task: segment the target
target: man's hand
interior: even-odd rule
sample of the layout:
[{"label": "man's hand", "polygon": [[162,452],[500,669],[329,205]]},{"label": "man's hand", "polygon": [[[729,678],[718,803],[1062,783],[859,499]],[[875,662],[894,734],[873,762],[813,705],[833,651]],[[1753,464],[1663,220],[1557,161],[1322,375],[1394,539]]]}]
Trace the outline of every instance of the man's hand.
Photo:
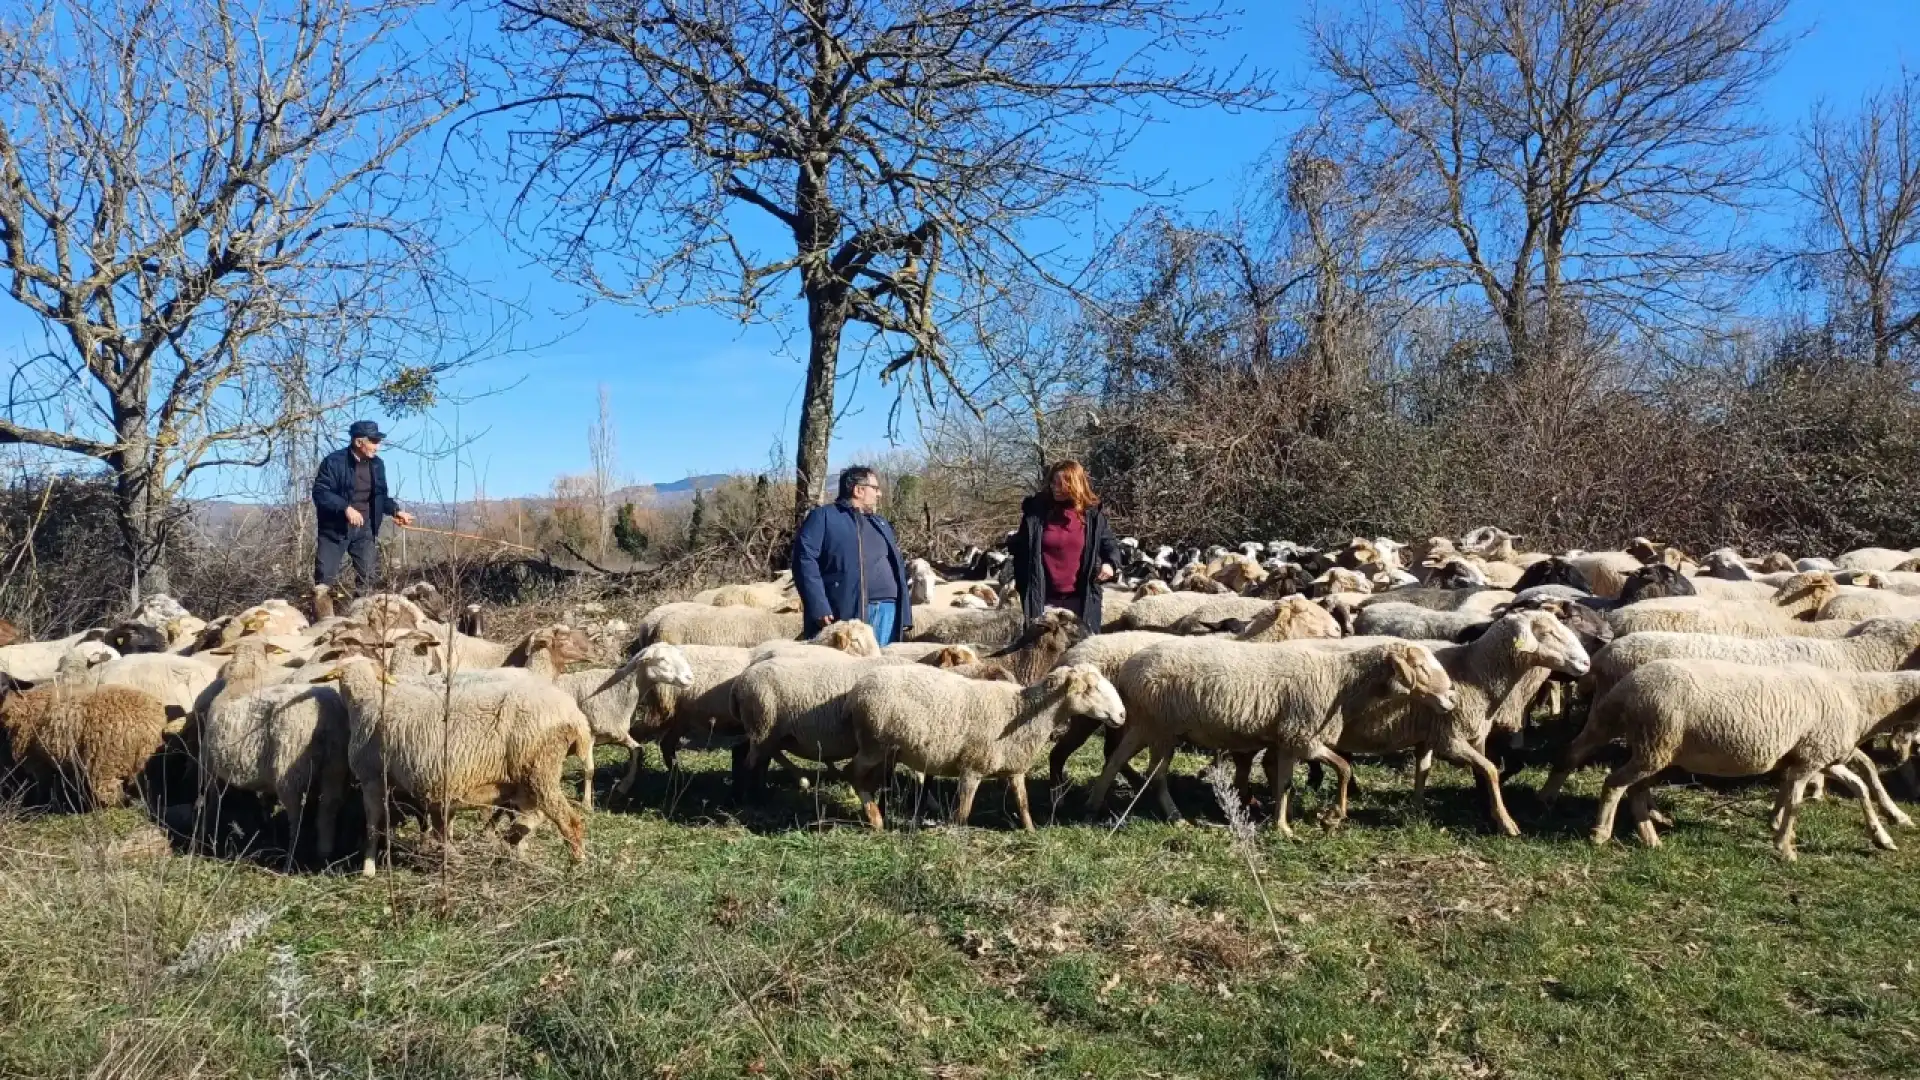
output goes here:
[{"label": "man's hand", "polygon": [[837,621],[834,615],[829,614],[824,616],[823,616],[821,621],[823,626],[832,624]]},{"label": "man's hand", "polygon": [[345,510],[345,516],[350,527],[358,528],[364,524],[364,516],[356,509],[350,506]]},{"label": "man's hand", "polygon": [[1101,582],[1106,582],[1112,580],[1115,575],[1115,570],[1110,564],[1102,564],[1098,570],[1097,579]]},{"label": "man's hand", "polygon": [[393,516],[394,521],[401,527],[410,527],[414,521],[414,517],[409,512],[403,511],[398,511]]}]

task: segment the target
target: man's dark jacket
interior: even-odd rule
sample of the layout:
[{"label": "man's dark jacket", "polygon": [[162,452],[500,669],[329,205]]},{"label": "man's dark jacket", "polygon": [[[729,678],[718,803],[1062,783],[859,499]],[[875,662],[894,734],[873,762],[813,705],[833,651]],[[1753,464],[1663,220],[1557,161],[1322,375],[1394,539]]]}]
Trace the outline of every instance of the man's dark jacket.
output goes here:
[{"label": "man's dark jacket", "polygon": [[[317,531],[320,535],[336,539],[346,538],[350,528],[345,513],[351,502],[354,486],[354,455],[349,447],[334,451],[321,461],[312,486],[312,500],[316,508]],[[383,519],[399,511],[400,506],[389,496],[383,460],[377,456],[369,460],[371,485],[370,509],[365,526],[377,537]]]},{"label": "man's dark jacket", "polygon": [[[812,510],[796,534],[791,553],[793,580],[803,604],[806,637],[818,633],[828,615],[840,620],[864,619],[866,596],[860,513],[845,499]],[[897,637],[902,638],[912,624],[911,593],[904,560],[890,524],[876,515],[872,519],[885,539],[895,576],[899,604]]]},{"label": "man's dark jacket", "polygon": [[[1015,582],[1020,592],[1025,617],[1030,621],[1040,616],[1045,608],[1047,590],[1041,552],[1042,536],[1047,519],[1055,509],[1050,493],[1039,493],[1022,502],[1020,526],[1010,543]],[[1077,596],[1080,601],[1082,620],[1090,632],[1098,633],[1102,624],[1103,592],[1097,577],[1098,566],[1105,564],[1118,569],[1121,564],[1120,552],[1104,510],[1097,505],[1087,509],[1082,515],[1086,531]]]}]

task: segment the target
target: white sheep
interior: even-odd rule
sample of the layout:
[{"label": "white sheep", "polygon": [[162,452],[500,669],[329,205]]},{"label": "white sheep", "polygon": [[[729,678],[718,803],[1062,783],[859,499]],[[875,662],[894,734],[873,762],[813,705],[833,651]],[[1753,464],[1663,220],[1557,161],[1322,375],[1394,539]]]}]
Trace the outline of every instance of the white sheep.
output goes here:
[{"label": "white sheep", "polygon": [[1864,740],[1883,733],[1904,739],[1920,729],[1920,672],[1875,673],[1830,671],[1806,666],[1763,667],[1718,660],[1669,659],[1654,661],[1632,672],[1593,707],[1590,719],[1542,790],[1544,800],[1556,795],[1567,773],[1611,740],[1625,741],[1631,757],[1606,778],[1593,838],[1597,844],[1610,840],[1619,803],[1626,796],[1645,844],[1659,844],[1651,813],[1650,786],[1664,769],[1678,767],[1694,773],[1727,777],[1776,775],[1775,846],[1790,861],[1799,804],[1810,780],[1823,773],[1845,783],[1857,792],[1873,843],[1891,851],[1894,847],[1875,810],[1872,786],[1846,768]]},{"label": "white sheep", "polygon": [[1020,604],[1010,603],[997,608],[980,610],[930,607],[916,612],[915,624],[907,636],[910,641],[949,644],[974,644],[990,651],[1003,648],[1017,640],[1023,630],[1024,614]]},{"label": "white sheep", "polygon": [[871,627],[862,620],[844,620],[827,625],[812,638],[806,641],[774,641],[755,647],[750,654],[750,662],[757,662],[777,656],[794,655],[807,656],[809,652],[823,648],[849,655],[865,657],[876,657],[882,655],[882,649]]},{"label": "white sheep", "polygon": [[1643,632],[1621,637],[1595,655],[1592,673],[1596,700],[1638,667],[1659,659],[1714,659],[1765,666],[1800,664],[1840,671],[1893,671],[1920,661],[1920,619],[1881,618],[1860,622],[1842,637],[1830,639],[1795,637],[1755,638],[1727,635],[1666,632]]},{"label": "white sheep", "polygon": [[1920,556],[1920,549],[1901,550],[1878,547],[1868,547],[1849,551],[1833,559],[1834,568],[1841,570],[1874,571],[1891,571],[1908,561]]},{"label": "white sheep", "polygon": [[1215,751],[1250,754],[1266,750],[1276,803],[1275,828],[1289,836],[1286,797],[1295,763],[1302,760],[1327,762],[1339,773],[1339,812],[1344,815],[1351,769],[1331,748],[1345,718],[1385,697],[1413,696],[1444,712],[1453,709],[1455,700],[1449,677],[1429,649],[1415,643],[1394,641],[1354,648],[1325,648],[1330,642],[1243,643],[1213,639],[1172,639],[1141,650],[1122,665],[1115,682],[1132,712],[1088,799],[1099,808],[1118,770],[1143,748],[1152,751],[1149,773],[1161,807],[1171,821],[1181,817],[1167,789],[1165,773],[1173,751],[1182,740]]},{"label": "white sheep", "polygon": [[373,877],[379,841],[387,826],[390,793],[407,793],[425,807],[431,827],[443,843],[447,842],[450,810],[466,807],[510,807],[524,813],[510,840],[517,849],[540,817],[553,822],[576,860],[584,857],[584,819],[566,798],[560,781],[565,760],[571,752],[591,762],[592,738],[585,718],[570,694],[540,679],[518,679],[435,686],[427,681],[393,678],[370,658],[353,658],[333,667],[325,676],[339,682],[349,713],[349,764],[362,789],[367,821],[361,873]]},{"label": "white sheep", "polygon": [[[750,665],[750,651],[745,647],[657,644],[644,647],[603,682],[609,688],[631,677],[638,688],[637,704],[633,713],[632,734],[637,741],[658,740],[666,769],[672,770],[677,765],[677,751],[684,740],[693,734],[704,734],[709,742],[739,736],[739,724],[732,711],[732,680]],[[627,771],[613,789],[616,795],[627,795],[637,780],[644,760],[637,747],[630,757]]]},{"label": "white sheep", "polygon": [[811,655],[788,654],[752,663],[733,680],[732,710],[750,744],[746,775],[756,781],[774,755],[792,753],[830,767],[851,759],[859,749],[845,697],[862,675],[875,664],[923,666],[901,656],[858,657],[830,650],[813,649]]},{"label": "white sheep", "polygon": [[[64,656],[82,643],[97,644],[102,631],[86,631],[59,639],[37,642],[25,642],[0,648],[0,675],[18,683],[38,684],[54,678]],[[107,650],[117,657],[118,651],[102,644],[98,647]]]},{"label": "white sheep", "polygon": [[285,811],[290,825],[289,862],[302,836],[309,798],[314,803],[316,850],[324,862],[333,853],[336,823],[347,785],[348,720],[345,702],[333,685],[273,682],[266,641],[240,641],[221,673],[219,687],[195,728],[203,807],[218,786],[225,785],[276,799]]},{"label": "white sheep", "polygon": [[[1486,741],[1493,730],[1519,731],[1525,710],[1552,672],[1580,678],[1588,672],[1591,660],[1575,634],[1549,613],[1517,610],[1496,620],[1473,643],[1432,648],[1433,654],[1447,673],[1454,692],[1454,708],[1441,711],[1403,697],[1384,698],[1346,713],[1343,724],[1330,740],[1340,754],[1387,754],[1421,748],[1414,779],[1415,800],[1423,796],[1432,757],[1436,755],[1472,771],[1488,786],[1488,817],[1509,836],[1521,831],[1506,810],[1500,788],[1498,770],[1485,755]],[[1352,649],[1366,647],[1360,640],[1350,639],[1331,647]]]},{"label": "white sheep", "polygon": [[907,570],[910,584],[910,602],[916,605],[930,604],[935,589],[943,581],[934,570],[930,562],[924,558],[916,558],[909,561]]},{"label": "white sheep", "polygon": [[1126,710],[1112,684],[1090,665],[1060,667],[1031,687],[996,681],[969,679],[925,665],[879,665],[864,673],[846,696],[859,747],[849,772],[874,830],[885,828],[876,793],[895,763],[926,776],[956,776],[960,782],[955,824],[966,825],[981,778],[1004,777],[1013,791],[1023,829],[1034,830],[1024,777],[1056,728],[1072,716],[1089,716],[1114,726],[1125,722]]},{"label": "white sheep", "polygon": [[1462,635],[1484,629],[1494,620],[1492,615],[1473,612],[1439,611],[1408,604],[1387,603],[1366,605],[1355,613],[1353,630],[1356,635],[1393,637],[1411,640],[1457,641]]},{"label": "white sheep", "polygon": [[658,643],[727,646],[750,648],[772,641],[798,638],[803,628],[803,618],[798,614],[776,612],[756,607],[742,606],[716,607],[698,603],[679,602],[660,605],[639,619],[636,641],[642,646]]},{"label": "white sheep", "polygon": [[160,700],[169,713],[169,732],[177,732],[194,712],[201,696],[218,678],[218,671],[204,662],[167,653],[138,653],[119,657],[90,668],[85,680],[88,686],[118,685],[141,690]]}]

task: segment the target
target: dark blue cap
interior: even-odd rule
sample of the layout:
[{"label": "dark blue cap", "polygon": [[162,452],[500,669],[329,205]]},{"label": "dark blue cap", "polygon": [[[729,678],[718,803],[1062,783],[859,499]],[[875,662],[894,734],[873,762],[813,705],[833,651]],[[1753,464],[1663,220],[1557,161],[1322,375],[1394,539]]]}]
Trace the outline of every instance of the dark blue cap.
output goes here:
[{"label": "dark blue cap", "polygon": [[364,437],[376,442],[384,441],[385,436],[380,430],[377,422],[368,420],[352,422],[348,432],[350,440]]}]

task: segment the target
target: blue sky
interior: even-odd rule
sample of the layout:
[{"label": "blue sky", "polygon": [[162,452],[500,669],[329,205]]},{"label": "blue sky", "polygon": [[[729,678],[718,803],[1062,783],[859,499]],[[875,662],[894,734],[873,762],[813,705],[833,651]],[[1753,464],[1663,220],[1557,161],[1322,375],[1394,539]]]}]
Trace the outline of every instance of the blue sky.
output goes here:
[{"label": "blue sky", "polygon": [[[587,469],[587,428],[597,411],[596,388],[609,387],[619,432],[621,475],[633,481],[669,481],[694,473],[763,469],[776,445],[790,458],[804,351],[804,335],[762,325],[744,327],[715,311],[691,311],[655,316],[607,302],[583,308],[583,296],[480,225],[455,247],[454,263],[525,301],[532,317],[519,336],[529,349],[464,371],[447,389],[469,401],[440,408],[431,417],[391,420],[390,469],[404,497],[467,497],[477,475],[490,497],[545,493],[555,475]],[[1820,96],[1844,105],[1895,77],[1903,63],[1920,65],[1920,0],[1793,0],[1786,26],[1800,39],[1762,102],[1777,124],[1790,125]],[[1250,164],[1298,121],[1288,113],[1243,115],[1179,111],[1164,116],[1136,139],[1127,162],[1137,174],[1161,173],[1187,192],[1179,206],[1195,217],[1231,203]],[[1298,22],[1305,5],[1279,0],[1246,0],[1238,32],[1218,45],[1209,59],[1222,67],[1246,60],[1274,71],[1288,84],[1305,73]],[[853,407],[833,441],[836,465],[887,449],[886,418],[893,392],[869,381],[843,390]],[[409,454],[406,444],[436,442],[456,427],[469,444],[456,482],[451,467]],[[1116,199],[1101,211],[1104,225],[1123,219],[1139,203]]]}]

